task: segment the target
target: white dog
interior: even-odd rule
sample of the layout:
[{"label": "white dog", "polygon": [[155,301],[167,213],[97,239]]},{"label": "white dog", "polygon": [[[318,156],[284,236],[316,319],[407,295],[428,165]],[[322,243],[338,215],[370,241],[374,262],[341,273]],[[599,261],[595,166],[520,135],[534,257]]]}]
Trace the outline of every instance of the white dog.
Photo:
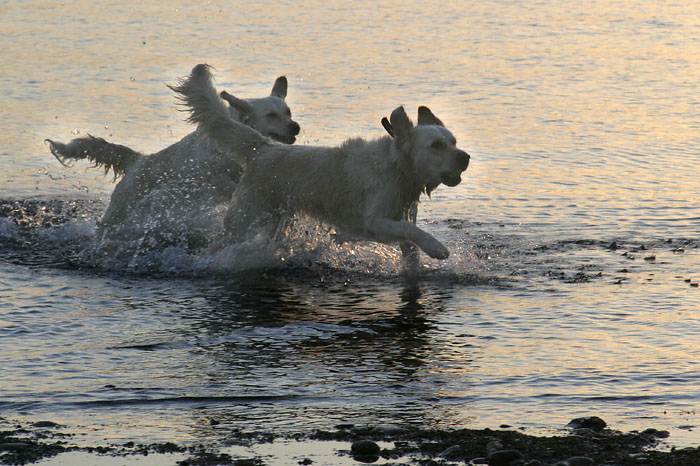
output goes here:
[{"label": "white dog", "polygon": [[[116,177],[124,175],[113,191],[109,205],[100,224],[98,235],[142,242],[145,236],[157,234],[158,238],[148,238],[152,246],[177,243],[181,236],[189,230],[198,212],[229,200],[241,173],[241,167],[211,144],[198,130],[176,143],[154,154],[146,156],[127,147],[110,143],[101,138],[90,136],[75,139],[66,144],[48,140],[51,152],[65,166],[69,160],[87,159],[107,172],[111,169]],[[291,118],[291,112],[285,101],[288,86],[286,76],[276,79],[270,97],[243,100],[226,93],[225,97],[230,105],[226,112],[228,116],[278,141],[290,144],[294,143],[301,127]]]},{"label": "white dog", "polygon": [[402,107],[395,108],[384,128],[395,137],[385,136],[376,140],[349,139],[339,147],[286,146],[275,142],[256,131],[231,119],[213,84],[208,65],[198,65],[192,70],[191,75],[173,88],[191,111],[189,120],[222,151],[229,152],[245,169],[232,198],[225,220],[225,227],[232,240],[237,241],[264,223],[274,224],[286,216],[299,212],[331,225],[342,234],[348,234],[357,239],[365,239],[384,243],[409,242],[416,245],[432,258],[446,259],[450,251],[436,239],[407,220],[421,193],[430,194],[440,183],[455,187],[461,180],[461,173],[468,168],[470,156],[456,147],[456,139],[427,107],[419,107],[418,125],[414,126]]}]

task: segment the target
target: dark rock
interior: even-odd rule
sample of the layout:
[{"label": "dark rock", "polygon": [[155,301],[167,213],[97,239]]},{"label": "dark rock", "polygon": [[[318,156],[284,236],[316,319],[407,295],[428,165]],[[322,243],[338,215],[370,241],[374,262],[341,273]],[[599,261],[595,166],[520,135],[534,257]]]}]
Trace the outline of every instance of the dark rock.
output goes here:
[{"label": "dark rock", "polygon": [[570,421],[567,426],[575,429],[586,428],[596,430],[601,430],[605,428],[607,424],[604,420],[596,416],[590,416],[588,417],[584,417],[576,418]]},{"label": "dark rock", "polygon": [[396,425],[392,424],[381,424],[373,427],[371,432],[386,435],[401,435],[406,433],[406,429]]},{"label": "dark rock", "polygon": [[567,463],[571,466],[593,466],[594,462],[591,458],[582,456],[575,456],[577,457],[572,457],[566,460]]},{"label": "dark rock", "polygon": [[487,452],[487,456],[497,451],[503,450],[504,448],[503,444],[499,441],[497,440],[493,440],[489,442],[488,441],[486,448]]},{"label": "dark rock", "polygon": [[0,451],[9,451],[20,450],[31,447],[29,443],[19,442],[8,442],[4,443],[0,443]]},{"label": "dark rock", "polygon": [[461,458],[465,456],[465,451],[461,446],[457,445],[452,445],[443,451],[440,455],[441,457],[452,460]]},{"label": "dark rock", "polygon": [[664,430],[659,430],[652,428],[650,428],[645,430],[640,434],[650,436],[657,438],[667,438],[671,435],[668,431]]},{"label": "dark rock", "polygon": [[379,445],[372,441],[368,440],[359,440],[352,443],[351,450],[354,455],[375,455],[379,453],[380,449]]},{"label": "dark rock", "polygon": [[583,437],[594,437],[597,435],[597,431],[594,430],[590,428],[577,428],[573,430],[571,434],[574,436]]},{"label": "dark rock", "polygon": [[32,424],[33,427],[42,428],[53,428],[61,426],[57,423],[50,421],[39,421]]},{"label": "dark rock", "polygon": [[519,451],[515,450],[500,450],[492,453],[488,455],[486,459],[489,466],[511,466],[511,463],[516,460],[523,460],[523,455]]},{"label": "dark rock", "polygon": [[[255,459],[237,459],[232,462],[233,466],[262,466],[262,464],[259,460]],[[231,457],[225,458],[224,454],[220,455],[220,456],[224,457],[223,461],[228,461],[230,465]],[[220,464],[218,463],[211,463],[214,464]],[[222,464],[227,464],[225,463],[219,463]],[[214,460],[217,461],[219,460]]]}]

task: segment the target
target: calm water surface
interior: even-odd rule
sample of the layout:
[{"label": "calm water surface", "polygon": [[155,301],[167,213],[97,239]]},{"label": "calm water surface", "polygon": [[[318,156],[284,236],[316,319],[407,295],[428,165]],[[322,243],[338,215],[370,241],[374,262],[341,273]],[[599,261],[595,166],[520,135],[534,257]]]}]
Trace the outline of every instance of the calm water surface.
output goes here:
[{"label": "calm water surface", "polygon": [[[553,432],[578,415],[599,415],[620,431],[652,427],[671,430],[671,444],[698,445],[700,394],[700,289],[691,285],[700,281],[700,97],[700,4],[692,1],[485,2],[414,6],[393,2],[179,2],[4,2],[0,8],[0,227],[0,418],[57,421],[80,433],[78,441],[144,441],[221,442],[231,429],[301,431],[344,423],[391,423],[438,427],[493,427],[506,423],[533,433]],[[276,76],[286,74],[290,83],[288,102],[302,128],[298,144],[337,144],[349,136],[381,137],[380,119],[401,104],[413,115],[419,105],[429,105],[472,156],[472,164],[458,188],[442,187],[422,203],[418,223],[447,244],[453,254],[444,264],[424,258],[425,270],[417,280],[404,280],[395,249],[372,244],[339,247],[320,232],[267,251],[214,258],[171,251],[154,258],[150,271],[91,256],[96,224],[115,185],[86,163],[65,169],[47,152],[44,137],[64,141],[89,133],[149,153],[162,149],[190,132],[167,86],[202,61],[214,65],[218,86],[242,97],[266,96]]]}]

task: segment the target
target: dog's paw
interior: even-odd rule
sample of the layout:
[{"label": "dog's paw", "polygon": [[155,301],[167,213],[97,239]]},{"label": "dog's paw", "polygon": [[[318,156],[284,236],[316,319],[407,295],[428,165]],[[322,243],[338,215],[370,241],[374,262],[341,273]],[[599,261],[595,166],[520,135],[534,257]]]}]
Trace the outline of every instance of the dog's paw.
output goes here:
[{"label": "dog's paw", "polygon": [[440,260],[444,260],[448,258],[450,253],[446,247],[436,240],[435,239],[435,243],[430,245],[429,247],[424,248],[424,251],[429,257]]}]

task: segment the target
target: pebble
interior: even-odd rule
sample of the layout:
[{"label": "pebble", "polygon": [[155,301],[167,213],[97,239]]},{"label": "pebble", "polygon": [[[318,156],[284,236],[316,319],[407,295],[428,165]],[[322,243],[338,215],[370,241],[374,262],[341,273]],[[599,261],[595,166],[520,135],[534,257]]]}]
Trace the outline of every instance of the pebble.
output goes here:
[{"label": "pebble", "polygon": [[586,417],[575,418],[566,425],[575,429],[583,428],[587,428],[595,430],[601,430],[605,428],[607,424],[604,420],[596,416],[590,416]]},{"label": "pebble", "polygon": [[597,433],[595,430],[588,428],[574,428],[572,432],[573,437],[574,436],[583,437],[595,437]]},{"label": "pebble", "polygon": [[380,449],[379,445],[372,441],[368,440],[359,440],[352,443],[351,448],[352,453],[358,455],[375,455],[379,453]]},{"label": "pebble", "polygon": [[593,466],[594,464],[593,460],[591,458],[582,456],[575,456],[577,457],[572,457],[566,460],[566,463],[571,466]]},{"label": "pebble", "polygon": [[496,440],[491,440],[493,441],[488,442],[486,448],[487,452],[487,456],[497,451],[503,450],[505,448],[504,447],[500,441]]},{"label": "pebble", "polygon": [[458,459],[464,456],[464,450],[461,446],[457,445],[453,445],[444,450],[440,455],[442,457],[448,459]]},{"label": "pebble", "polygon": [[372,428],[372,432],[374,433],[386,435],[400,435],[405,433],[406,429],[396,425],[392,424],[380,424]]},{"label": "pebble", "polygon": [[523,460],[523,455],[519,451],[515,450],[500,450],[492,453],[488,455],[486,459],[489,466],[511,466],[511,463],[516,460]]},{"label": "pebble", "polygon": [[658,438],[667,438],[671,435],[668,431],[664,430],[659,430],[652,428],[648,428],[642,432],[642,435],[649,435]]},{"label": "pebble", "polygon": [[8,442],[6,443],[0,443],[0,451],[6,451],[21,450],[29,447],[30,445],[31,444],[20,442]]},{"label": "pebble", "polygon": [[53,428],[61,426],[59,424],[52,421],[37,421],[39,422],[35,422],[31,425],[34,427],[41,428]]}]

